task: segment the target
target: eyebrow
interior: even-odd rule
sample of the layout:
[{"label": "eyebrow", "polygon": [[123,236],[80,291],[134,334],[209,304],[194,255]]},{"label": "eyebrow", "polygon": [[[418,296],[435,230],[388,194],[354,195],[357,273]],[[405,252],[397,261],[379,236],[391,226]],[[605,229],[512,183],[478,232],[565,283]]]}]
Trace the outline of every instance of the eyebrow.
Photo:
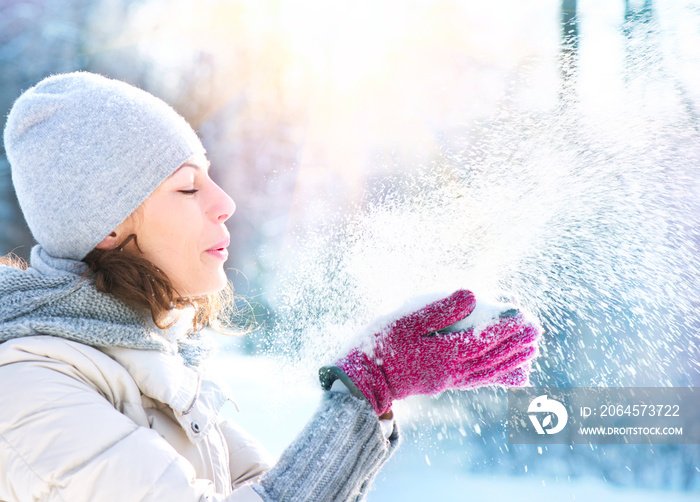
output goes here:
[{"label": "eyebrow", "polygon": [[201,165],[190,162],[186,162],[173,172],[170,176],[172,176],[178,172],[184,167],[189,167],[193,168],[197,170],[203,170],[208,173],[210,166],[210,161],[207,160],[206,164],[203,168]]}]

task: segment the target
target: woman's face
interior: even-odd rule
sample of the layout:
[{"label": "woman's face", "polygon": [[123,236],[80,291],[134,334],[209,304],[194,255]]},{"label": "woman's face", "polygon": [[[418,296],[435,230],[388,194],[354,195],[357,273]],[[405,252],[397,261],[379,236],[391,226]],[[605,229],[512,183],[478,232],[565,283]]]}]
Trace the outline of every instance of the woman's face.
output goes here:
[{"label": "woman's face", "polygon": [[229,234],[224,223],[235,211],[235,203],[208,175],[209,163],[204,156],[196,156],[185,163],[159,186],[125,222],[112,233],[115,241],[121,242],[130,234],[136,234],[141,254],[131,241],[127,246],[127,250],[138,254],[149,261],[166,274],[179,294],[184,297],[194,297],[216,292],[225,287],[227,279],[224,269],[224,263],[228,257]]}]

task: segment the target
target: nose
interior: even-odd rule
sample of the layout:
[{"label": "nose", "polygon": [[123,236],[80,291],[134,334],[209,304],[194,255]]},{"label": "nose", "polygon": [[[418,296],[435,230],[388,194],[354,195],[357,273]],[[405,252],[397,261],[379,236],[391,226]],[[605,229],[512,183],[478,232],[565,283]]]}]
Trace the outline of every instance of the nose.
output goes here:
[{"label": "nose", "polygon": [[212,197],[212,203],[208,211],[211,218],[217,222],[222,223],[229,219],[235,211],[236,207],[235,203],[231,197],[220,187],[216,184],[212,182],[213,185],[214,197]]}]

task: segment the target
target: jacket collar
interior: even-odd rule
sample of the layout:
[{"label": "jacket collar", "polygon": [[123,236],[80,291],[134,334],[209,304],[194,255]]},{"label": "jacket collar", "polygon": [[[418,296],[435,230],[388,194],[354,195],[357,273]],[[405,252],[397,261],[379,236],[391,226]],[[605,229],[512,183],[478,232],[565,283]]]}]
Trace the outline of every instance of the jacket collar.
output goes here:
[{"label": "jacket collar", "polygon": [[142,350],[117,347],[113,347],[102,350],[126,368],[142,393],[146,396],[169,406],[173,411],[176,418],[192,442],[196,442],[205,436],[217,421],[220,410],[227,401],[234,402],[226,388],[197,371],[185,365],[181,356],[154,350]]}]

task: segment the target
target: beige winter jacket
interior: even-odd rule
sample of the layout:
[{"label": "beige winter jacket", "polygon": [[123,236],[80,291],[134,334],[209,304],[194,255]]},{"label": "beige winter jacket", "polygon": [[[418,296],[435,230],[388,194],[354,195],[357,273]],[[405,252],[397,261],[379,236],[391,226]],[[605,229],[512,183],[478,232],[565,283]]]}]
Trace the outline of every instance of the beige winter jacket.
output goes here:
[{"label": "beige winter jacket", "polygon": [[177,357],[156,351],[116,348],[103,351],[83,344],[49,336],[31,336],[0,343],[0,500],[10,502],[40,501],[101,502],[150,501],[187,502],[202,501],[261,502],[260,497],[246,484],[255,481],[269,466],[269,458],[257,442],[234,424],[220,419],[219,411],[228,398],[218,385],[183,365]]}]

